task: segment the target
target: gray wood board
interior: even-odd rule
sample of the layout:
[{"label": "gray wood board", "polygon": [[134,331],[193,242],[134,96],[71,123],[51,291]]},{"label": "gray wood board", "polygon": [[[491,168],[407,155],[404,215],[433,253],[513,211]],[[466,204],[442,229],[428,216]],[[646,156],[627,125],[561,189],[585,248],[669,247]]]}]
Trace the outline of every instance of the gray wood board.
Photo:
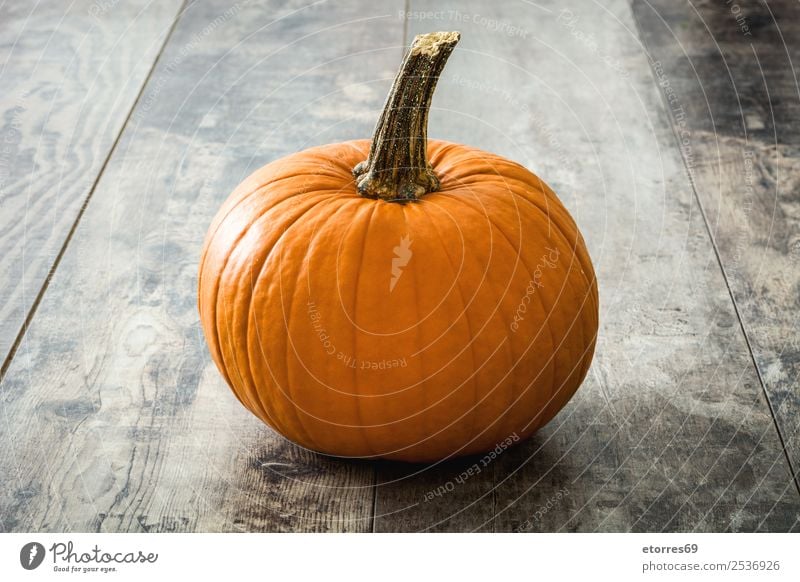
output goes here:
[{"label": "gray wood board", "polygon": [[385,6],[301,2],[229,3],[220,1],[191,4],[182,15],[117,146],[1,386],[3,422],[0,426],[0,528],[6,531],[359,531],[371,529],[375,472],[372,465],[321,457],[287,443],[240,406],[211,362],[200,330],[196,305],[197,266],[204,234],[217,209],[237,183],[260,165],[311,145],[369,136],[402,53],[403,22]]},{"label": "gray wood board", "polygon": [[632,5],[664,97],[671,95],[670,113],[674,128],[680,136],[682,153],[693,180],[760,374],[760,380],[768,396],[797,480],[800,460],[800,220],[800,90],[795,70],[800,59],[800,5],[786,0],[737,4],[702,2],[636,1]]},{"label": "gray wood board", "polygon": [[654,531],[791,530],[798,527],[799,498],[707,230],[693,194],[628,3],[618,0],[602,4],[585,2],[411,2],[407,37],[429,29],[462,30],[462,41],[443,74],[431,114],[430,136],[471,144],[518,160],[548,181],[561,196],[583,230],[598,272],[601,301],[601,327],[596,359],[586,383],[556,419],[531,440],[504,453],[478,475],[456,481],[473,459],[430,468],[380,469],[376,494],[376,530],[613,531]]},{"label": "gray wood board", "polygon": [[0,360],[3,369],[35,301],[70,232],[157,57],[180,6],[181,1],[104,3],[81,0],[74,2],[6,2],[0,5],[0,148]]}]

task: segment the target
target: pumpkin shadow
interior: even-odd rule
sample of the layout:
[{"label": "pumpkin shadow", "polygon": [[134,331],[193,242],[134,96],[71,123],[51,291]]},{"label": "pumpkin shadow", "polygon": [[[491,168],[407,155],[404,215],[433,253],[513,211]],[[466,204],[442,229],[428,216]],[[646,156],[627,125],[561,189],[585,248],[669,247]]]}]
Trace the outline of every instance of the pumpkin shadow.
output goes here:
[{"label": "pumpkin shadow", "polygon": [[307,449],[302,449],[304,454],[315,458],[318,463],[333,467],[338,467],[342,469],[373,470],[382,473],[410,476],[431,472],[450,473],[456,471],[460,472],[479,463],[484,455],[478,454],[456,457],[437,461],[423,462],[414,462],[376,458],[365,458],[341,457],[318,452]]},{"label": "pumpkin shadow", "polygon": [[401,475],[408,477],[425,474],[449,474],[453,473],[458,474],[476,465],[480,466],[480,460],[483,456],[479,454],[463,456],[437,461],[423,462],[414,462],[398,461],[382,459],[376,459],[369,461],[377,472],[396,475]]},{"label": "pumpkin shadow", "polygon": [[[375,486],[386,486],[403,481],[407,482],[411,480],[445,482],[456,479],[460,477],[462,482],[480,476],[484,479],[491,476],[492,466],[504,458],[524,459],[529,456],[524,451],[530,447],[540,449],[543,444],[534,436],[524,441],[510,445],[499,454],[491,455],[492,451],[448,458],[436,461],[414,462],[373,458],[357,458],[339,457],[306,450],[305,453],[312,455],[330,467],[338,467],[345,469],[366,471],[373,470],[377,473]],[[517,466],[513,461],[511,466]]]},{"label": "pumpkin shadow", "polygon": [[[507,447],[495,455],[492,451],[427,462],[414,462],[369,458],[341,457],[314,451],[283,439],[280,446],[261,451],[252,458],[253,468],[264,474],[264,469],[277,462],[277,471],[269,471],[273,478],[287,477],[300,479],[317,475],[321,472],[362,474],[375,472],[374,485],[383,486],[400,483],[436,483],[491,480],[513,483],[519,479],[525,480],[542,478],[550,487],[570,480],[570,474],[562,469],[557,452],[553,450],[553,443],[546,433],[538,432],[528,438]],[[493,472],[500,468],[501,474],[493,477]]]}]

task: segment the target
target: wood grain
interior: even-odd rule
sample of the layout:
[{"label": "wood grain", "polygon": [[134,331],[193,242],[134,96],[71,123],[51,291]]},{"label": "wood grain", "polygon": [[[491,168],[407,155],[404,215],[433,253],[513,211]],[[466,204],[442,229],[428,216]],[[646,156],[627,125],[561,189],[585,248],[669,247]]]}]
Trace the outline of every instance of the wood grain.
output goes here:
[{"label": "wood grain", "polygon": [[660,72],[662,91],[672,90],[674,104],[670,109],[673,126],[683,134],[685,161],[689,169],[746,335],[759,371],[759,379],[768,396],[797,482],[800,463],[800,237],[800,91],[795,70],[800,57],[800,24],[798,3],[785,0],[745,3],[735,6],[710,2],[677,3],[662,1],[635,1],[633,7],[654,67]]},{"label": "wood grain", "polygon": [[53,2],[34,3],[5,2],[0,5],[0,114],[0,360],[3,368],[27,317],[74,224],[149,73],[182,3],[178,0],[163,2],[93,2],[82,0],[67,3]]},{"label": "wood grain", "polygon": [[368,531],[373,509],[374,469],[370,464],[346,462],[311,454],[285,442],[239,405],[212,363],[201,335],[196,306],[196,271],[203,237],[214,213],[235,185],[259,165],[311,145],[366,136],[373,127],[402,50],[402,22],[385,7],[276,1],[262,3],[193,2],[180,19],[102,177],[1,387],[3,419],[0,435],[0,513],[3,531]]},{"label": "wood grain", "polygon": [[430,136],[472,144],[519,161],[543,177],[558,191],[584,232],[598,272],[601,301],[601,328],[597,354],[589,379],[559,416],[533,439],[500,455],[491,468],[425,503],[426,493],[459,470],[434,468],[397,480],[392,472],[380,471],[376,502],[377,530],[612,531],[657,531],[790,530],[798,528],[800,501],[711,242],[693,193],[627,3],[621,0],[606,3],[568,2],[505,3],[461,2],[412,2],[408,35],[431,28],[418,13],[438,13],[437,29],[461,29],[463,40],[447,66],[432,109]]}]

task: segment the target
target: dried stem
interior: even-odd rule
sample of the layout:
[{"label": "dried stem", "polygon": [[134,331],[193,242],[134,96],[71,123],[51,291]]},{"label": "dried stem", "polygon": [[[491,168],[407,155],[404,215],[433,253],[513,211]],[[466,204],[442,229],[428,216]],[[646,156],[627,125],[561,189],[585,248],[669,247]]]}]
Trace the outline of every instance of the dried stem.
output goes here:
[{"label": "dried stem", "polygon": [[435,191],[439,188],[439,182],[427,159],[427,120],[433,94],[439,77],[460,36],[459,32],[435,32],[417,36],[405,58],[392,87],[374,133],[368,159],[353,168],[359,193],[367,197],[395,201],[414,200],[427,193]]}]

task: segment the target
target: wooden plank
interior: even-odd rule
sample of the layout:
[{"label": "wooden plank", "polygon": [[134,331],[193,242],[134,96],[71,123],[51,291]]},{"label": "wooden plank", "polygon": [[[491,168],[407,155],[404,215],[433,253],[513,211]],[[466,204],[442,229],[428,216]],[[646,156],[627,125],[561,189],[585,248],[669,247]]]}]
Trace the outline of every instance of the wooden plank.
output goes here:
[{"label": "wooden plank", "polygon": [[800,56],[800,9],[797,3],[784,0],[767,3],[677,3],[658,0],[633,4],[638,24],[665,94],[669,89],[674,97],[670,109],[673,126],[682,133],[683,149],[738,311],[778,425],[797,481],[800,464],[800,301],[800,199],[797,194],[800,183],[800,94],[795,68]]},{"label": "wooden plank", "polygon": [[371,528],[374,471],[372,465],[325,458],[289,445],[241,407],[214,368],[202,338],[196,306],[196,274],[202,239],[214,213],[235,185],[259,165],[311,145],[366,136],[373,127],[401,53],[402,22],[385,8],[321,3],[229,3],[220,1],[192,4],[179,21],[41,303],[27,335],[2,384],[4,422],[0,426],[0,501],[1,529],[19,531],[359,531]]},{"label": "wooden plank", "polygon": [[596,359],[587,381],[569,405],[533,439],[502,454],[488,469],[426,503],[421,502],[433,485],[442,481],[437,467],[394,483],[380,471],[376,503],[376,530],[435,530],[443,523],[465,530],[524,531],[648,531],[789,530],[797,527],[799,499],[731,301],[645,56],[637,39],[630,6],[623,0],[602,3],[539,1],[530,4],[474,2],[413,2],[408,21],[409,35],[431,28],[462,30],[462,42],[448,64],[432,110],[430,136],[473,144],[519,161],[543,177],[560,194],[584,232],[598,273],[601,299],[601,327]]},{"label": "wooden plank", "polygon": [[0,99],[0,361],[3,369],[30,311],[123,126],[181,6],[181,1],[105,3],[80,0],[68,3],[52,2],[34,3],[7,2],[0,4],[0,83],[3,89]]},{"label": "wooden plank", "polygon": [[493,495],[494,467],[482,461],[482,456],[470,456],[431,465],[392,463],[381,463],[377,465],[378,479],[375,493],[376,499],[374,531],[401,532],[460,532],[467,531],[492,532],[492,521],[495,511]]}]

